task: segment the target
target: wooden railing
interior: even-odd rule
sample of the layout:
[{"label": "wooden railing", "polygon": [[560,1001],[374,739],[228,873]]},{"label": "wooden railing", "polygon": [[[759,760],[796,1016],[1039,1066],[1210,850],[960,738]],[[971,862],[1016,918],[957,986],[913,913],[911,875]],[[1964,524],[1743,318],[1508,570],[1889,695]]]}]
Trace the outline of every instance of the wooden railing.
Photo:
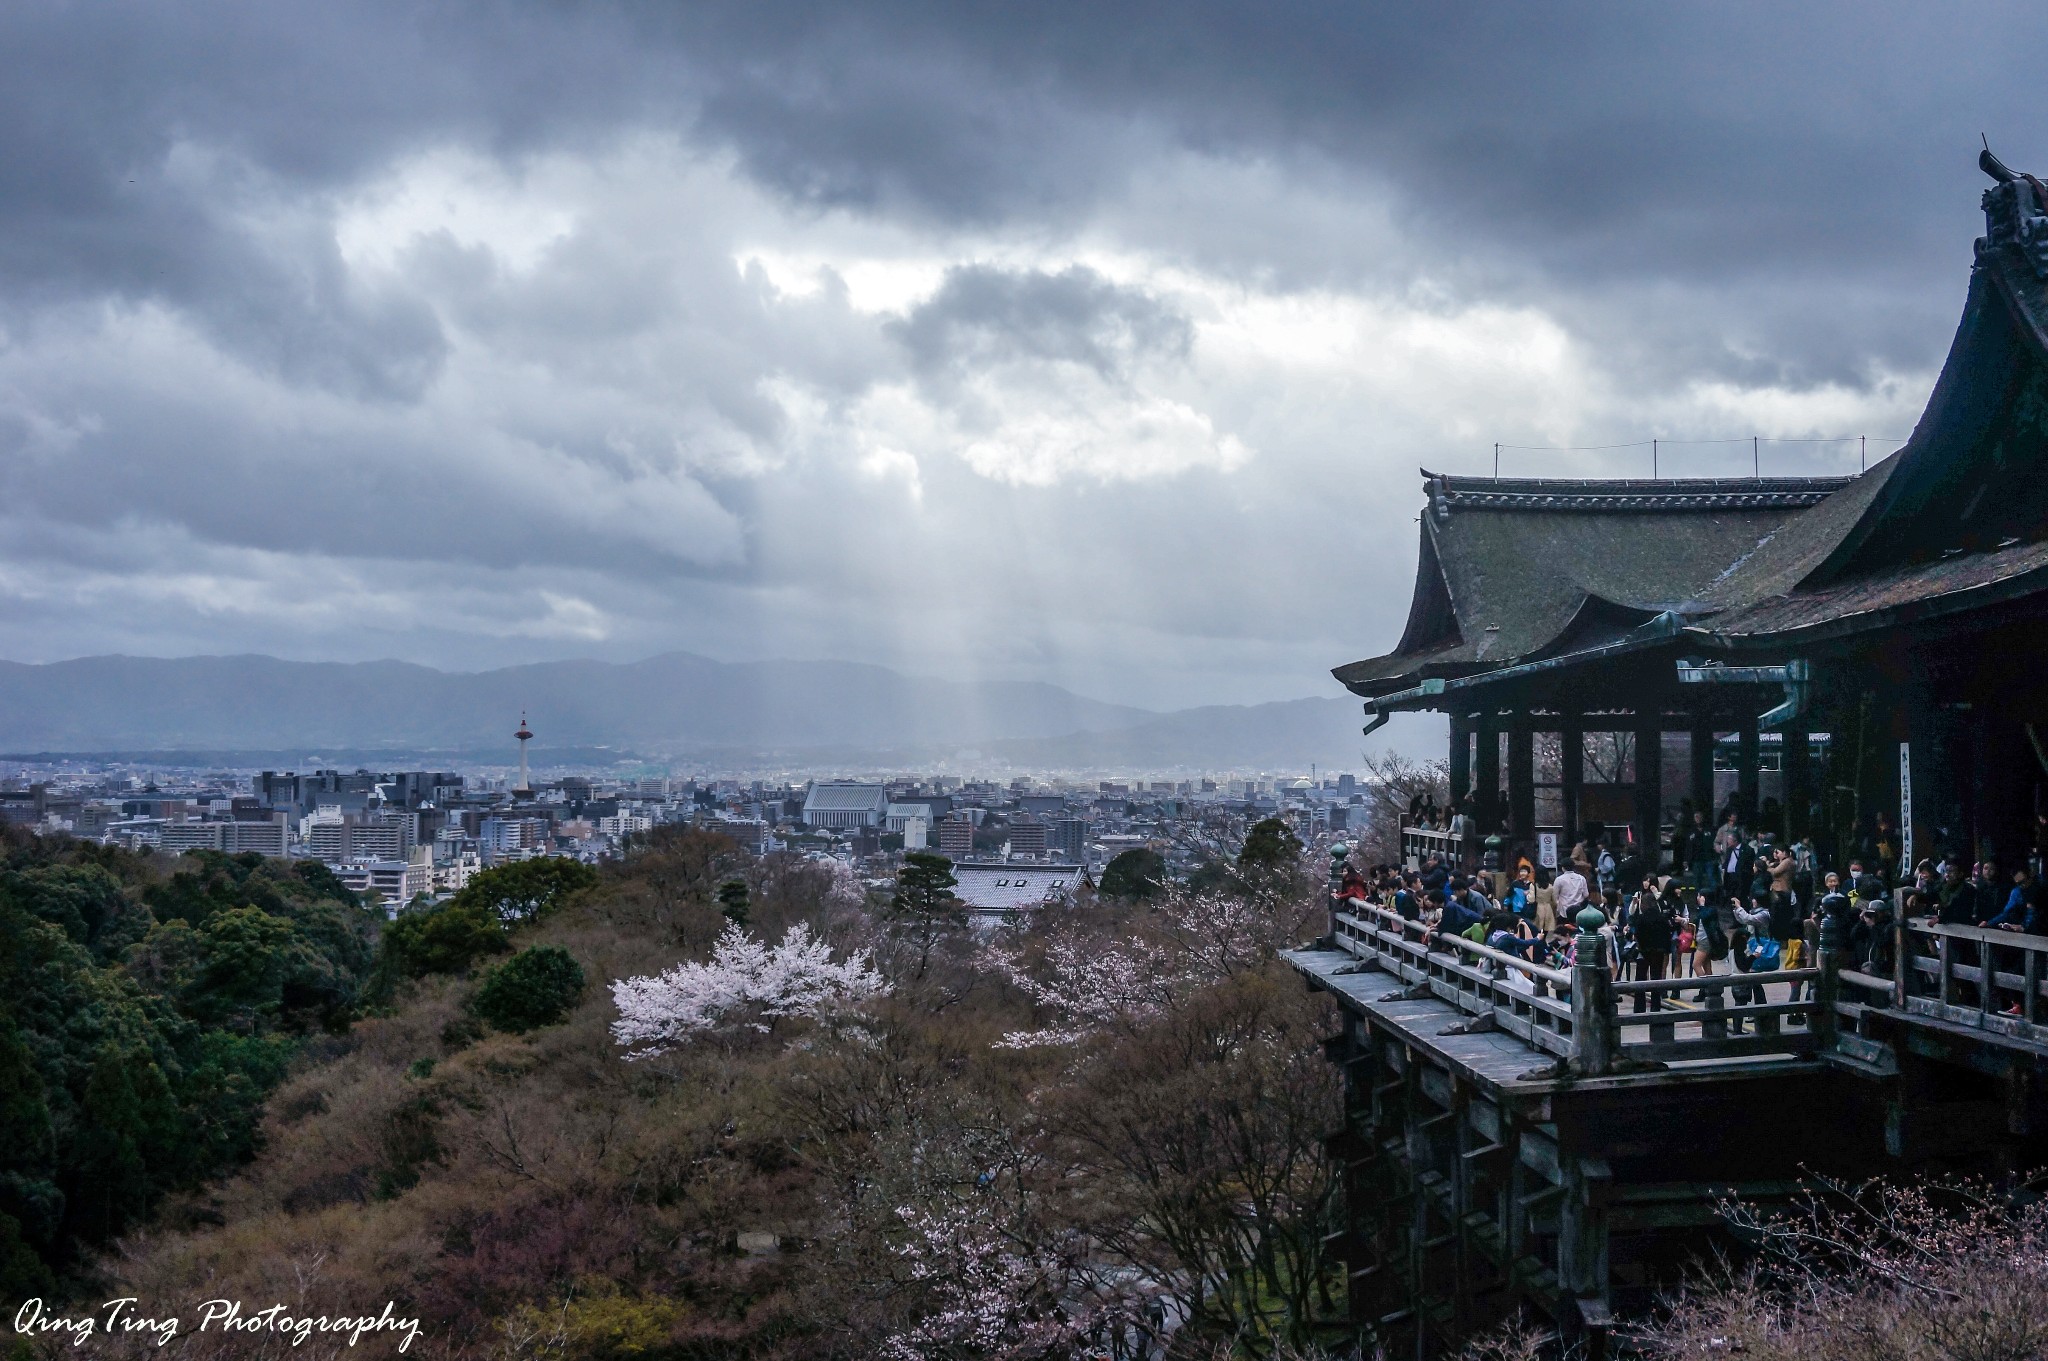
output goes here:
[{"label": "wooden railing", "polygon": [[1998,930],[1900,919],[1897,929],[1894,977],[1889,983],[1893,1004],[1917,1015],[2036,1043],[2048,1043],[2048,938]]},{"label": "wooden railing", "polygon": [[1410,986],[1420,986],[1484,1023],[1472,1029],[1497,1028],[1554,1057],[1569,1059],[1575,1055],[1576,1016],[1570,1000],[1573,976],[1458,937],[1426,936],[1420,926],[1387,909],[1352,898],[1332,913],[1333,935],[1339,947],[1370,961]]},{"label": "wooden railing", "polygon": [[1402,826],[1400,835],[1402,859],[1412,868],[1418,868],[1430,854],[1440,855],[1449,865],[1463,865],[1467,851],[1460,838],[1448,831]]},{"label": "wooden railing", "polygon": [[[1615,981],[1601,951],[1566,973],[1456,936],[1440,935],[1379,905],[1353,898],[1338,901],[1331,911],[1333,943],[1409,985],[1415,992],[1448,1002],[1473,1019],[1466,1030],[1494,1029],[1510,1034],[1577,1075],[1598,1076],[1656,1063],[1703,1059],[1812,1054],[1834,1046],[1839,1031],[1841,975],[1830,952],[1823,952],[1822,967],[1641,981]],[[1794,984],[1795,1001],[1767,1002],[1762,988],[1779,983]],[[1680,1024],[1698,1023],[1698,1035],[1678,1036]],[[1673,1007],[1687,993],[1699,1002],[1696,1008]],[[1804,1030],[1787,1030],[1784,1023],[1796,1016]]]}]

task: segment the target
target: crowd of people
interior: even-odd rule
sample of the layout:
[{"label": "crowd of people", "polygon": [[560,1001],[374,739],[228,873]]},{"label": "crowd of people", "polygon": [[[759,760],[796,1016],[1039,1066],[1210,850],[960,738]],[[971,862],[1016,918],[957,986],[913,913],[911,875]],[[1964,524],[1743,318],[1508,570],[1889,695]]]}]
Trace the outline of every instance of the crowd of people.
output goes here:
[{"label": "crowd of people", "polygon": [[[1919,920],[2048,936],[2048,907],[2039,888],[2039,852],[2005,874],[1989,859],[1972,863],[1956,855],[1921,861],[1902,876],[1899,837],[1890,819],[1880,817],[1858,851],[1838,869],[1825,867],[1812,839],[1803,835],[1784,844],[1763,828],[1772,809],[1746,821],[1737,807],[1723,809],[1717,823],[1688,804],[1681,808],[1669,849],[1648,857],[1630,840],[1594,835],[1572,847],[1556,872],[1515,853],[1501,869],[1466,873],[1453,859],[1431,854],[1414,868],[1387,865],[1347,868],[1338,896],[1371,901],[1418,924],[1427,937],[1456,935],[1550,968],[1568,971],[1588,948],[1604,951],[1615,977],[1652,980],[1809,967],[1822,947],[1836,952],[1843,966],[1884,978],[1893,974],[1897,912]],[[1452,830],[1467,822],[1465,809],[1443,810],[1431,802],[1410,812]],[[1636,993],[1636,1010],[1661,1007],[1664,995]],[[1736,1005],[1763,998],[1738,985],[1731,999]]]}]

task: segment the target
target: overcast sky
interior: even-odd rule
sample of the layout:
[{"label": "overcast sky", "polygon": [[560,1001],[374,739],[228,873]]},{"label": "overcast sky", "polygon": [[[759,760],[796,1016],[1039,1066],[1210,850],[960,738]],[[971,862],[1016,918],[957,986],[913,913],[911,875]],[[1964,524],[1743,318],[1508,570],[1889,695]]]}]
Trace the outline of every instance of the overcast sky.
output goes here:
[{"label": "overcast sky", "polygon": [[[1494,445],[1909,433],[1954,329],[1980,218],[1979,133],[2014,166],[2048,171],[2048,21],[2038,7],[1701,5],[827,5],[261,4],[17,5],[0,10],[0,656],[35,661],[106,652],[408,659],[462,669],[565,656],[841,657],[942,675],[1041,678],[1151,708],[1336,693],[1328,667],[1389,648],[1408,606],[1421,467],[1487,472]],[[1508,452],[1505,474],[1648,473],[1648,455]],[[1856,446],[1765,446],[1766,471],[1854,471]],[[1667,449],[1663,473],[1748,472],[1746,444]]]}]

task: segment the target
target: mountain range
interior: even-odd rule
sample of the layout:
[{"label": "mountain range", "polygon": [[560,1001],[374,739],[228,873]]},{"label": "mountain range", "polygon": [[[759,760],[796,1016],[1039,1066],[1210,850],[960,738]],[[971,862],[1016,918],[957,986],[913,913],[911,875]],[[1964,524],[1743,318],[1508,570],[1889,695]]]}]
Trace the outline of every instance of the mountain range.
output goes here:
[{"label": "mountain range", "polygon": [[1359,705],[1345,697],[1159,712],[1093,700],[1044,682],[958,681],[912,676],[874,665],[828,661],[723,662],[678,651],[627,664],[576,659],[461,674],[403,662],[330,663],[289,661],[258,655],[169,659],[105,656],[42,664],[0,662],[0,749],[10,753],[297,752],[500,754],[509,759],[512,730],[522,713],[536,732],[535,756],[596,748],[664,760],[710,759],[914,765],[965,755],[1043,769],[1357,767]]}]

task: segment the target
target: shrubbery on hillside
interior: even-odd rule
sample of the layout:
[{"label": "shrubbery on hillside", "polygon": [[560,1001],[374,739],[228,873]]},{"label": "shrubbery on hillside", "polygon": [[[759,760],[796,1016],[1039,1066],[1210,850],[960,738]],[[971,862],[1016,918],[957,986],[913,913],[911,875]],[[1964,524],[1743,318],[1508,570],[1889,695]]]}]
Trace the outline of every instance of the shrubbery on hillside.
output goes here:
[{"label": "shrubbery on hillside", "polygon": [[497,1029],[518,1034],[560,1022],[580,997],[586,984],[583,970],[566,950],[549,944],[526,949],[486,973],[474,1000],[474,1009],[481,1018]]},{"label": "shrubbery on hillside", "polygon": [[[438,1357],[725,1357],[1018,1356],[1094,1334],[1135,1343],[1167,1317],[1185,1320],[1184,1338],[1312,1341],[1341,1308],[1341,1283],[1323,1251],[1329,1183],[1318,1140],[1335,1118],[1335,1078],[1317,1047],[1325,1004],[1302,990],[1272,953],[1296,934],[1299,903],[1211,896],[1055,910],[996,942],[974,935],[951,910],[911,913],[865,897],[842,869],[786,854],[754,857],[706,830],[662,828],[556,907],[503,933],[519,952],[470,980],[416,965],[430,931],[393,924],[408,956],[385,1013],[361,1020],[283,1083],[269,1105],[264,1152],[242,1173],[176,1205],[113,1264],[109,1288],[151,1299],[234,1293],[335,1311],[389,1298],[426,1318]],[[504,998],[570,978],[564,958],[593,982],[558,1021],[514,1032]],[[631,1020],[661,1032],[621,1037],[663,1053],[627,1063],[612,1028]],[[746,886],[746,925],[731,921],[735,881]],[[454,950],[472,969],[490,956]]]}]

